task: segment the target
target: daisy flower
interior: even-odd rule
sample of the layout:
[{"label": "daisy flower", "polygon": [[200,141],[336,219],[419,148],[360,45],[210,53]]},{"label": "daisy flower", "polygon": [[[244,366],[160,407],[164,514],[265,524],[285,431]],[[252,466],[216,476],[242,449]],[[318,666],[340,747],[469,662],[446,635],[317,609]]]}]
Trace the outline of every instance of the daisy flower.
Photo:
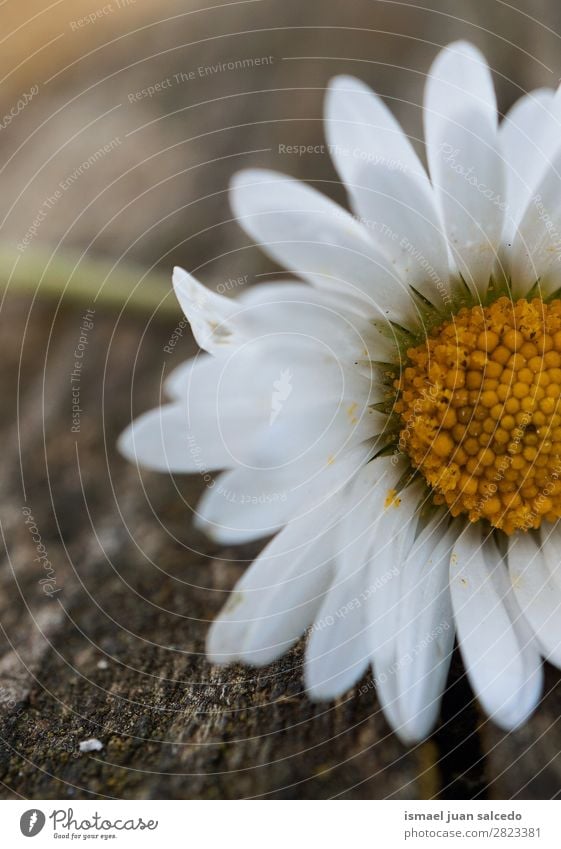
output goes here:
[{"label": "daisy flower", "polygon": [[535,708],[542,690],[542,657],[561,666],[561,189],[560,94],[544,88],[523,96],[499,124],[491,72],[478,50],[461,41],[441,51],[428,74],[423,108],[427,173],[414,148],[382,100],[358,80],[344,76],[333,79],[326,96],[325,130],[330,154],[348,194],[349,213],[306,184],[274,172],[250,169],[233,178],[230,201],[237,219],[253,241],[293,276],[250,288],[234,299],[215,294],[179,268],[173,276],[175,291],[202,353],[173,372],[166,383],[169,402],[134,421],[119,441],[124,454],[147,467],[177,473],[199,472],[207,484],[195,520],[216,542],[231,544],[272,536],[210,629],[206,650],[214,663],[270,664],[307,632],[304,679],[311,698],[334,700],[369,672],[387,720],[405,743],[426,738],[437,721],[455,638],[476,697],[491,719],[504,729],[516,729]]}]

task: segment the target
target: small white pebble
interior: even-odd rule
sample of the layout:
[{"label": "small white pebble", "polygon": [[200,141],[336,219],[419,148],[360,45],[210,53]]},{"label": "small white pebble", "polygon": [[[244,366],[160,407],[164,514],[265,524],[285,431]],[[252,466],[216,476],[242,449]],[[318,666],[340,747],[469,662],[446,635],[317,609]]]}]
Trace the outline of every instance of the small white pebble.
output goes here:
[{"label": "small white pebble", "polygon": [[99,740],[95,738],[91,738],[84,741],[80,742],[79,747],[80,752],[85,753],[96,751],[100,751],[103,747],[103,743]]},{"label": "small white pebble", "polygon": [[97,662],[97,668],[103,670],[107,669],[109,665],[107,661],[108,660],[102,659]]}]

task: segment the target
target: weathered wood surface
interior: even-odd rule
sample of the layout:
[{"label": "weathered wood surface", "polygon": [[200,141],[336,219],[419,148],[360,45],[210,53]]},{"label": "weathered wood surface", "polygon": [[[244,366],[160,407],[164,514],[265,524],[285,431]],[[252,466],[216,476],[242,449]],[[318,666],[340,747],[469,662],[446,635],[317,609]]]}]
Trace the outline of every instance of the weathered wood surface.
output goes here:
[{"label": "weathered wood surface", "polygon": [[[0,309],[1,440],[0,509],[3,555],[0,573],[0,775],[2,797],[55,798],[287,798],[553,797],[561,792],[560,675],[548,667],[544,704],[523,730],[506,736],[488,722],[471,696],[459,658],[455,659],[440,728],[430,742],[407,751],[390,733],[371,689],[361,696],[358,688],[335,704],[313,705],[302,692],[302,645],[271,667],[261,670],[211,668],[203,656],[206,627],[258,547],[221,550],[191,529],[190,512],[202,488],[200,479],[141,474],[116,454],[115,439],[133,412],[155,405],[163,374],[195,350],[186,337],[172,356],[163,352],[176,320],[113,314],[96,305],[80,380],[80,432],[72,433],[70,377],[85,308],[8,294]],[[214,281],[274,269],[254,251],[238,251],[246,243],[234,224],[215,225],[230,218],[223,193],[230,173],[242,164],[238,156],[200,169],[196,164],[250,149],[268,149],[243,162],[273,166],[312,179],[335,180],[325,156],[297,160],[278,156],[278,142],[321,142],[321,93],[327,79],[336,72],[356,72],[388,95],[418,103],[423,76],[438,44],[460,36],[473,38],[488,51],[502,49],[495,62],[502,108],[525,86],[555,83],[559,75],[559,11],[554,3],[519,4],[520,11],[541,17],[550,29],[497,3],[463,3],[461,22],[457,4],[440,2],[432,15],[412,5],[361,2],[341,12],[340,4],[267,3],[170,24],[140,34],[131,55],[102,52],[56,80],[34,114],[31,105],[6,139],[5,160],[49,113],[113,69],[138,63],[76,101],[72,118],[53,122],[15,157],[0,203],[5,212],[30,174],[38,172],[29,192],[5,220],[2,237],[21,238],[41,201],[58,181],[108,139],[193,102],[243,90],[259,92],[174,116],[130,137],[101,172],[91,172],[42,225],[41,240],[104,253],[168,267],[175,258]],[[241,81],[228,76],[114,113],[111,126],[81,135],[46,167],[36,170],[76,130],[136,89],[202,61],[227,60],[233,55],[332,56],[338,59],[277,62],[274,74]],[[165,53],[170,46],[212,37],[214,32],[268,28],[267,33],[239,38],[235,50],[206,42],[187,53]],[[42,55],[41,80],[86,48],[67,41],[57,62]],[[418,107],[397,99],[392,105],[418,136]],[[103,741],[102,751],[81,755],[79,743],[93,736]],[[39,583],[46,575],[42,553],[52,565],[51,584]],[[135,171],[110,189],[113,180],[134,165]],[[208,131],[212,133],[188,144],[184,140]],[[107,187],[102,203],[94,200],[101,187]],[[222,133],[220,127],[245,125]]]}]

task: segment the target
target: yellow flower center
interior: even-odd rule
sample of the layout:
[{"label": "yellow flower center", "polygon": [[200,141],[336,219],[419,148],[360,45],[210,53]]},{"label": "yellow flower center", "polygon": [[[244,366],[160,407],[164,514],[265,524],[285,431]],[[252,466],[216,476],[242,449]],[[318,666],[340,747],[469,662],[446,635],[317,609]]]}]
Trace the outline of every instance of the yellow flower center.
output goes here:
[{"label": "yellow flower center", "polygon": [[399,445],[434,490],[434,502],[447,505],[454,516],[465,512],[473,523],[482,517],[508,534],[539,527],[543,519],[553,522],[561,517],[561,300],[545,303],[540,299],[512,301],[504,296],[488,307],[463,308],[452,320],[433,330],[425,342],[407,351],[408,362],[395,386],[399,391],[395,409],[401,418]]}]

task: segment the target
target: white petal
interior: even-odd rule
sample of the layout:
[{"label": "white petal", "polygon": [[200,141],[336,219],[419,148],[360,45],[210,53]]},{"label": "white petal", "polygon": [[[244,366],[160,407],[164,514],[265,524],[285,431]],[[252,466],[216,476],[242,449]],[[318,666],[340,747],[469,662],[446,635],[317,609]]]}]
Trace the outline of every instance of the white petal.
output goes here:
[{"label": "white petal", "polygon": [[158,471],[184,473],[197,471],[198,467],[195,454],[190,444],[187,423],[187,416],[185,408],[174,404],[159,407],[142,415],[133,422],[119,437],[118,446],[121,453],[129,460],[147,468]]},{"label": "white petal", "polygon": [[[360,322],[365,321],[365,303],[363,298],[353,298],[349,293],[332,290],[318,289],[300,281],[291,279],[281,280],[274,281],[251,286],[241,293],[236,301],[244,306],[265,306],[271,304],[296,303],[300,302],[330,310],[344,321]],[[293,324],[294,319],[299,320],[299,316],[281,310],[280,317],[274,312],[266,313],[267,318],[265,322],[268,326],[268,320],[277,329],[289,330],[294,329]],[[367,318],[375,317],[375,312]],[[308,328],[306,321],[303,326]]]},{"label": "white petal", "polygon": [[391,169],[384,165],[368,165],[358,171],[356,183],[352,186],[353,206],[362,223],[370,230],[373,239],[397,270],[402,279],[422,294],[441,310],[450,305],[452,293],[447,244],[437,212],[432,191],[426,179]]},{"label": "white petal", "polygon": [[290,519],[289,502],[289,494],[286,489],[281,488],[284,481],[271,473],[244,468],[236,469],[220,474],[207,489],[199,503],[195,515],[195,524],[216,542],[236,544],[272,535],[278,531]]},{"label": "white petal", "polygon": [[431,176],[451,250],[459,270],[474,292],[485,293],[500,243],[504,217],[505,198],[504,169],[497,138],[496,102],[490,72],[482,55],[473,46],[459,41],[442,51],[433,64],[426,84],[424,116],[427,153]]},{"label": "white petal", "polygon": [[349,506],[340,530],[342,540],[341,553],[338,558],[339,568],[344,576],[362,564],[367,564],[373,547],[384,537],[384,532],[388,532],[394,524],[400,524],[408,519],[407,505],[403,506],[403,499],[409,499],[409,492],[394,498],[396,486],[406,470],[406,464],[400,456],[377,458],[363,468],[352,483],[347,502]]},{"label": "white petal", "polygon": [[486,60],[478,49],[466,41],[458,41],[450,44],[438,54],[429,71],[426,86],[426,104],[434,114],[430,117],[429,126],[431,131],[438,127],[438,123],[445,122],[467,108],[475,110],[486,123],[497,126],[497,114],[496,99],[492,80]]},{"label": "white petal", "polygon": [[365,570],[358,568],[348,576],[338,575],[335,579],[312,627],[306,654],[305,677],[306,687],[311,697],[319,700],[336,698],[352,687],[367,669],[369,660],[368,645],[365,630],[366,626],[360,600],[365,587]]},{"label": "white petal", "polygon": [[373,461],[364,468],[353,484],[348,499],[349,508],[339,530],[338,562],[333,584],[312,628],[306,656],[305,677],[307,687],[313,697],[319,699],[336,698],[354,684],[367,668],[370,657],[370,623],[366,614],[368,597],[370,591],[367,558],[377,531],[381,539],[387,523],[384,519],[390,509],[392,522],[397,523],[396,507],[384,509],[384,503],[403,472],[402,464],[394,464],[388,457]]},{"label": "white petal", "polygon": [[422,503],[423,488],[414,484],[402,492],[399,507],[391,505],[382,513],[373,545],[369,553],[368,572],[369,593],[366,603],[368,612],[370,652],[378,699],[390,725],[400,735],[405,721],[401,715],[397,673],[401,661],[397,654],[397,639],[400,627],[401,579],[403,564],[411,549],[417,532],[419,509]]},{"label": "white petal", "polygon": [[552,126],[555,122],[552,112],[554,93],[549,89],[540,89],[531,92],[518,100],[506,115],[499,128],[499,136],[506,172],[506,191],[507,207],[505,219],[505,241],[511,244],[514,234],[524,212],[533,190],[550,160],[551,151],[551,140],[555,137]]},{"label": "white petal", "polygon": [[[373,331],[371,319],[379,317],[374,311],[370,314],[366,303],[347,294],[317,289],[309,285],[292,282],[279,282],[254,286],[240,296],[237,302],[244,316],[246,334],[251,330],[254,337],[284,332],[306,336],[347,352],[349,360],[367,356],[380,358],[380,345],[382,341],[376,338],[373,351],[372,344]],[[389,339],[384,347],[387,356],[395,358],[395,345]]]},{"label": "white petal", "polygon": [[403,741],[413,742],[424,739],[432,730],[438,718],[453,649],[455,633],[449,587],[449,566],[452,535],[443,529],[443,522],[441,518],[431,524],[416,542],[405,560],[401,571],[399,617],[399,628],[396,639],[396,673],[398,706],[401,722],[398,732]]},{"label": "white petal", "polygon": [[[285,283],[256,285],[235,302],[237,311],[229,321],[236,326],[240,344],[233,350],[223,351],[219,358],[200,356],[182,364],[171,373],[165,384],[166,392],[174,399],[184,398],[196,391],[198,399],[204,397],[215,403],[215,389],[221,373],[227,368],[229,376],[221,390],[223,404],[227,391],[229,403],[244,397],[243,380],[252,396],[256,383],[266,391],[270,402],[272,381],[277,379],[281,371],[293,365],[299,371],[311,372],[314,368],[319,376],[318,391],[324,397],[334,397],[329,387],[339,384],[336,373],[334,381],[332,368],[340,374],[345,371],[345,385],[366,386],[365,380],[357,374],[356,362],[397,362],[397,342],[381,333],[366,314],[363,300],[360,313],[348,309],[350,299],[331,292],[319,291],[305,284]],[[203,370],[195,388],[193,367]],[[278,372],[272,374],[264,368],[263,360]],[[366,376],[370,382],[376,377],[371,371]],[[235,387],[229,387],[235,370]]]},{"label": "white petal", "polygon": [[245,404],[239,397],[233,400],[220,390],[228,384],[220,384],[221,361],[202,355],[183,364],[171,374],[165,387],[175,402],[152,410],[136,419],[120,437],[119,448],[126,457],[150,469],[182,473],[205,472],[235,466],[238,460],[251,461],[257,435],[266,424],[268,414],[252,403],[250,397]]},{"label": "white petal", "polygon": [[194,336],[200,347],[209,352],[215,353],[229,347],[236,347],[243,339],[239,334],[239,330],[230,318],[237,312],[236,305],[230,299],[215,293],[200,283],[191,275],[180,267],[175,267],[173,274],[173,283],[176,295],[183,311],[189,322]]},{"label": "white petal", "polygon": [[344,447],[375,435],[385,423],[385,417],[369,407],[382,396],[370,393],[371,385],[355,371],[351,374],[333,358],[328,359],[325,346],[315,349],[288,335],[281,343],[276,339],[257,340],[233,351],[228,358],[199,357],[183,366],[167,380],[166,388],[177,399],[175,403],[141,416],[121,438],[120,447],[126,455],[151,468],[166,471],[189,472],[232,467],[245,464],[266,468],[295,460],[310,452],[319,451],[326,458]]},{"label": "white petal", "polygon": [[367,343],[364,337],[371,326],[364,317],[365,302],[348,295],[344,298],[336,292],[321,292],[300,283],[266,284],[252,287],[238,298],[228,298],[211,291],[182,269],[175,267],[173,278],[175,290],[199,346],[213,354],[222,354],[252,339],[261,338],[273,333],[286,332],[305,334],[314,337],[341,340],[348,347],[361,351]]},{"label": "white petal", "polygon": [[258,539],[276,532],[281,527],[296,516],[304,515],[318,505],[327,504],[332,494],[338,491],[354,477],[372,454],[372,446],[367,442],[333,457],[319,458],[305,467],[298,461],[274,471],[265,471],[241,468],[225,473],[217,478],[214,486],[206,491],[198,506],[195,521],[197,525],[216,541],[228,544]]},{"label": "white petal", "polygon": [[210,629],[207,642],[207,652],[214,663],[226,663],[238,660],[257,665],[269,663],[286,651],[303,633],[315,616],[332,579],[333,534],[331,521],[341,502],[336,495],[326,507],[291,522],[268,544],[238,583],[231,597]]},{"label": "white petal", "polygon": [[176,293],[198,344],[212,354],[224,354],[248,341],[281,332],[297,333],[344,344],[352,356],[354,352],[362,352],[368,344],[365,336],[372,336],[372,326],[368,319],[379,315],[374,309],[368,317],[368,308],[364,301],[347,293],[345,297],[336,291],[319,291],[309,286],[296,282],[265,284],[252,287],[235,299],[222,296],[207,288],[181,268],[175,267],[173,278]]},{"label": "white petal", "polygon": [[460,648],[472,687],[490,717],[503,728],[512,729],[523,723],[534,709],[539,699],[542,686],[542,671],[541,660],[532,635],[515,599],[505,566],[500,557],[493,540],[483,541],[480,529],[469,526],[456,542],[451,558],[450,576],[452,600]]},{"label": "white petal", "polygon": [[[327,342],[344,345],[351,358],[368,356],[373,361],[395,362],[396,358],[396,339],[390,336],[384,336],[378,331],[379,317],[375,310],[370,311],[366,302],[347,293],[330,290],[321,290],[305,284],[287,281],[254,286],[240,296],[238,303],[244,307],[257,308],[250,313],[255,319],[255,335],[261,335],[265,332],[289,331],[309,335]],[[385,329],[391,331],[391,325],[385,325]]]},{"label": "white petal", "polygon": [[517,295],[524,295],[539,280],[541,293],[545,296],[554,293],[561,285],[561,152],[558,151],[535,188],[513,240],[508,259],[513,291]]},{"label": "white petal", "polygon": [[248,454],[250,463],[256,468],[274,471],[299,464],[302,477],[307,474],[308,469],[316,469],[317,458],[333,457],[352,446],[373,438],[387,427],[387,416],[372,410],[366,403],[345,402],[341,404],[322,403],[311,408],[300,417],[295,414],[283,416],[283,409],[279,414],[279,418],[255,434],[253,448]]},{"label": "white petal", "polygon": [[513,539],[509,547],[508,558],[510,576],[515,596],[523,613],[535,634],[545,657],[557,666],[561,666],[561,570],[559,561],[558,534],[554,533],[552,541],[545,542],[542,546],[539,540],[528,534],[520,534]]},{"label": "white petal", "polygon": [[[221,408],[259,408],[266,417],[270,417],[272,397],[275,391],[274,383],[282,377],[283,372],[290,372],[291,390],[287,400],[291,406],[299,405],[313,393],[314,403],[321,400],[340,399],[354,394],[369,397],[369,381],[359,374],[348,350],[330,342],[296,333],[281,332],[250,340],[227,355],[216,358],[200,356],[179,366],[169,377],[166,383],[166,391],[174,398]],[[379,398],[372,397],[371,403]]]},{"label": "white petal", "polygon": [[183,408],[190,446],[198,457],[199,468],[229,468],[240,464],[265,469],[299,461],[304,464],[308,456],[321,455],[325,460],[348,446],[373,437],[387,427],[387,417],[370,406],[385,396],[372,382],[372,372],[364,378],[354,365],[348,368],[337,360],[329,345],[295,334],[273,334],[270,338],[256,339],[233,351],[229,357],[214,358],[200,357],[171,376],[165,387],[177,398],[177,405]]},{"label": "white petal", "polygon": [[357,182],[358,172],[363,169],[365,163],[379,164],[426,179],[426,174],[409,140],[391,112],[378,95],[359,80],[348,76],[338,76],[330,82],[325,105],[325,132],[332,158],[343,181],[350,187]]},{"label": "white petal", "polygon": [[318,287],[345,292],[364,298],[372,310],[403,323],[416,323],[417,317],[409,292],[381,254],[376,250],[364,228],[348,213],[318,192],[301,182],[270,171],[252,170],[237,174],[232,183],[231,202],[240,224],[275,260]]}]

